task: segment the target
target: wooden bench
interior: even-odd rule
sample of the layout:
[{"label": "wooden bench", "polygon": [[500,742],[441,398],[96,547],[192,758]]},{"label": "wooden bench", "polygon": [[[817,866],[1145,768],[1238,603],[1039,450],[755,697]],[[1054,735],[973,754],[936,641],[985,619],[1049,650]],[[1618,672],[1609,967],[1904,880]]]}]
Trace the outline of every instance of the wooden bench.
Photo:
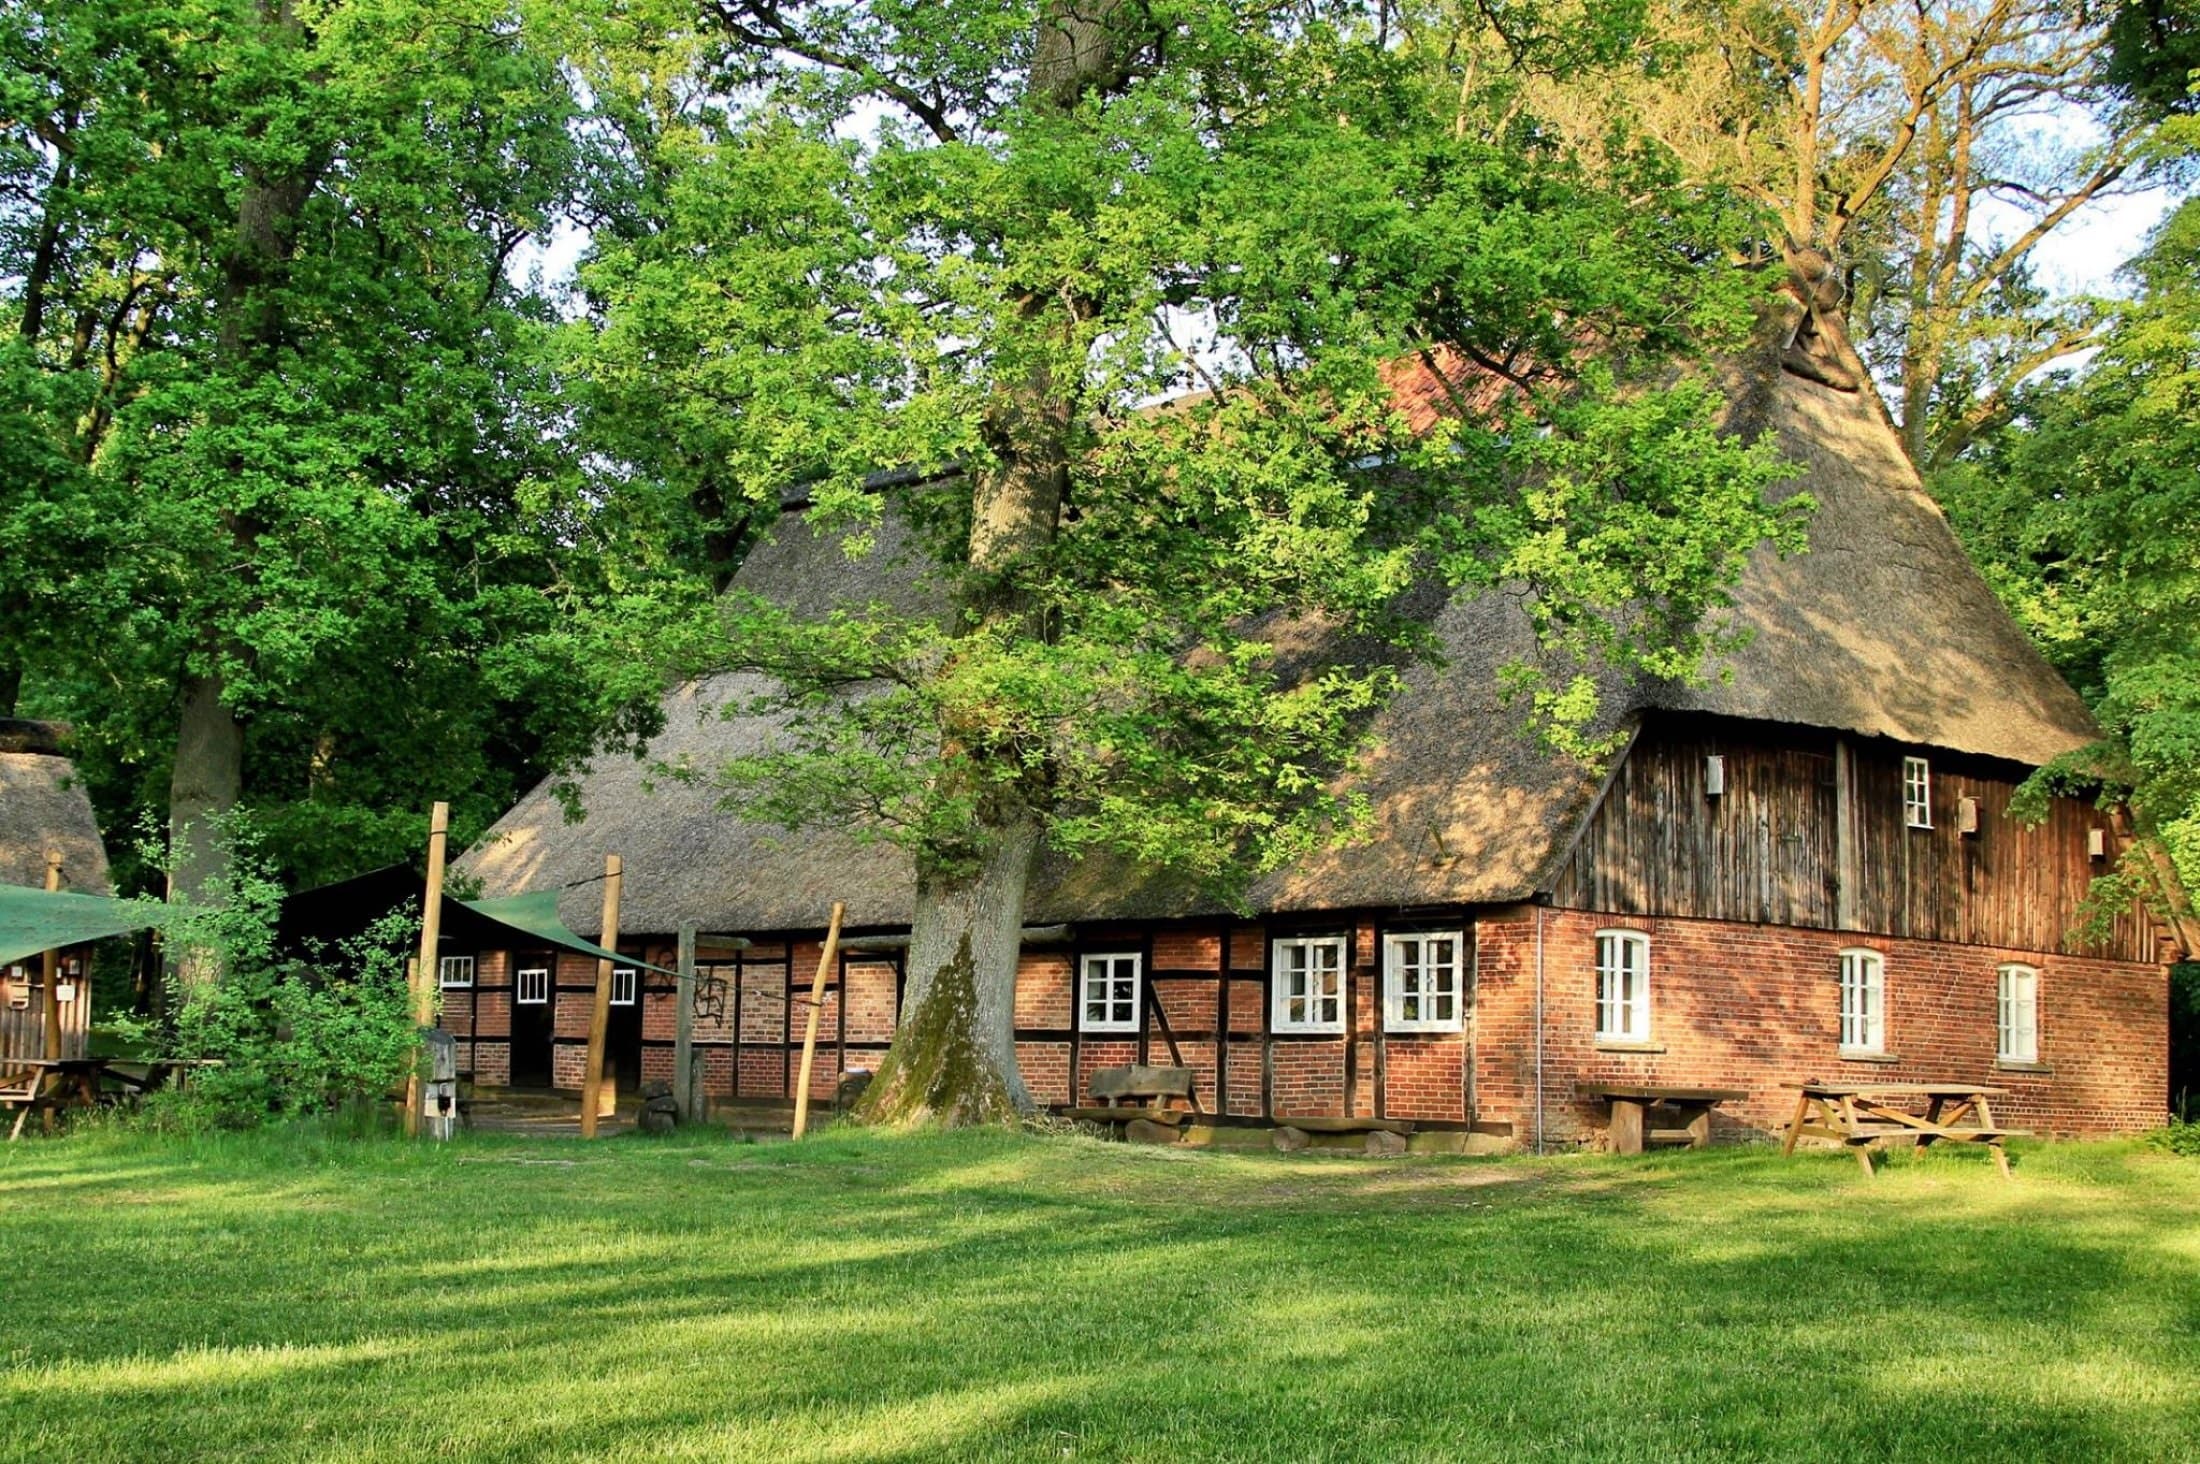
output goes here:
[{"label": "wooden bench", "polygon": [[[1834,1139],[1854,1152],[1867,1177],[1874,1173],[1872,1150],[1885,1148],[1889,1141],[1909,1141],[1922,1154],[1938,1142],[1977,1143],[1987,1147],[2000,1174],[2011,1176],[2005,1146],[2006,1137],[2027,1135],[2027,1131],[2000,1127],[1992,1116],[1991,1099],[2008,1096],[2005,1089],[1974,1083],[1859,1083],[1814,1081],[1787,1085],[1798,1090],[1798,1103],[1785,1135],[1781,1152],[1791,1155],[1801,1137]],[[1910,1111],[1903,1104],[1922,1099],[1928,1106],[1923,1116]]]},{"label": "wooden bench", "polygon": [[1094,1075],[1090,1093],[1097,1103],[1063,1109],[1066,1118],[1122,1126],[1126,1138],[1149,1142],[1175,1142],[1177,1128],[1196,1112],[1193,1072],[1189,1067],[1131,1065],[1099,1069]]},{"label": "wooden bench", "polygon": [[[1578,1096],[1609,1103],[1611,1114],[1609,1133],[1611,1151],[1617,1154],[1641,1154],[1647,1144],[1704,1148],[1709,1146],[1711,1112],[1722,1102],[1739,1101],[1748,1095],[1740,1090],[1604,1083],[1584,1083],[1577,1086]],[[1649,1123],[1652,1110],[1670,1110],[1679,1124],[1652,1128]]]}]

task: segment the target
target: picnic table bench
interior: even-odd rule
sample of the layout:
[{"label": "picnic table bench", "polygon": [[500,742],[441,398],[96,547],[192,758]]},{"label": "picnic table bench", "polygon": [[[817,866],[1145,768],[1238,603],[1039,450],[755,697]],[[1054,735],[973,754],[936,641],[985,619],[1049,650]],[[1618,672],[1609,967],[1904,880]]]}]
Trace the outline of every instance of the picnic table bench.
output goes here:
[{"label": "picnic table bench", "polygon": [[[1126,1137],[1152,1142],[1175,1142],[1175,1130],[1196,1111],[1193,1073],[1189,1067],[1134,1065],[1097,1069],[1092,1080],[1091,1095],[1097,1103],[1064,1109],[1065,1117],[1122,1126]],[[1183,1107],[1174,1106],[1181,1099]]]},{"label": "picnic table bench", "polygon": [[[1709,1146],[1711,1112],[1721,1102],[1738,1101],[1748,1096],[1741,1090],[1663,1086],[1615,1083],[1581,1083],[1576,1090],[1581,1097],[1608,1102],[1611,1112],[1609,1136],[1612,1153],[1630,1155],[1643,1153],[1646,1144],[1704,1148]],[[1653,1110],[1668,1110],[1680,1122],[1662,1127],[1648,1127]]]},{"label": "picnic table bench", "polygon": [[[1911,1141],[1921,1153],[1937,1142],[1975,1143],[1987,1146],[2001,1175],[2011,1176],[2004,1144],[2006,1137],[2028,1132],[1996,1126],[1990,1100],[2007,1096],[2008,1090],[1976,1083],[1871,1083],[1814,1081],[1787,1085],[1798,1089],[1798,1102],[1783,1143],[1782,1155],[1791,1154],[1800,1138],[1808,1136],[1834,1139],[1854,1151],[1867,1176],[1875,1173],[1870,1152],[1894,1139]],[[1927,1101],[1923,1116],[1904,1105],[1921,1098]]]}]

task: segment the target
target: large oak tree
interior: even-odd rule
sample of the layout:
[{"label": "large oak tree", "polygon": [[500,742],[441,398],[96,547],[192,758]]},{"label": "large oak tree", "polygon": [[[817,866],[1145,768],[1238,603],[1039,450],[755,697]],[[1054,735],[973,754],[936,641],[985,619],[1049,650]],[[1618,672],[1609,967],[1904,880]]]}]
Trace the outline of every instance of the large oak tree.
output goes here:
[{"label": "large oak tree", "polygon": [[[1356,808],[1335,778],[1397,675],[1386,657],[1286,667],[1266,638],[1280,616],[1413,653],[1423,642],[1398,600],[1412,582],[1514,587],[1543,633],[1551,660],[1522,670],[1520,705],[1561,742],[1580,733],[1594,702],[1588,660],[1681,675],[1695,666],[1744,552],[1795,524],[1762,501],[1777,465],[1714,431],[1715,394],[1671,363],[1747,331],[1768,284],[1722,263],[1761,223],[1721,190],[1684,188],[1665,150],[1614,134],[1592,159],[1562,145],[1527,101],[1526,78],[1560,57],[1625,55],[1629,38],[1608,11],[1552,15],[1509,66],[1468,63],[1489,19],[1471,6],[1196,0],[981,0],[959,5],[715,0],[690,24],[604,48],[591,61],[590,90],[625,121],[627,168],[651,207],[647,226],[600,233],[581,274],[594,309],[580,345],[602,442],[626,442],[630,475],[673,472],[770,515],[793,482],[860,555],[885,514],[908,522],[951,609],[943,618],[856,605],[820,624],[737,595],[720,663],[770,672],[794,718],[781,750],[729,770],[751,815],[843,822],[908,849],[918,881],[903,1023],[866,1104],[891,1122],[1000,1120],[1029,1104],[1013,1058],[1011,1004],[1027,882],[1043,850],[1133,859],[1225,891],[1317,841],[1352,835]],[[1404,368],[1460,387],[1460,413],[1420,431],[1396,408],[1388,374]]]}]

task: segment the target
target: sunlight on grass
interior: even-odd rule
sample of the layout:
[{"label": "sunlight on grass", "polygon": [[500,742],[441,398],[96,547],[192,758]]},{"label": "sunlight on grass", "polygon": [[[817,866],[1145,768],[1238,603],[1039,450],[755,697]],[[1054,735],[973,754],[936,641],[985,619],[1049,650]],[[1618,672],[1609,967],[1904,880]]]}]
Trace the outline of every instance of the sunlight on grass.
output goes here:
[{"label": "sunlight on grass", "polygon": [[1497,1160],[1202,1153],[989,1134],[900,1137],[837,1130],[805,1145],[747,1146],[710,1134],[602,1143],[471,1137],[440,1147],[264,1135],[180,1144],[103,1133],[0,1152],[0,1241],[28,1257],[67,1237],[69,1264],[12,1273],[0,1387],[0,1459],[418,1461],[1223,1459],[2188,1458],[2199,1430],[2200,1166],[2125,1145],[2028,1147],[2015,1183],[1961,1160],[1894,1163],[1867,1182],[1844,1157],[1751,1152]]}]

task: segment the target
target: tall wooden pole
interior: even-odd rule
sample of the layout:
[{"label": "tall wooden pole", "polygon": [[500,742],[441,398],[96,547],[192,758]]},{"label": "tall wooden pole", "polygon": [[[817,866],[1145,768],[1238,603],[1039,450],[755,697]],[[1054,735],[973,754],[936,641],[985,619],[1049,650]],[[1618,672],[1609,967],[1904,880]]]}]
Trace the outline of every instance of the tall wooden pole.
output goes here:
[{"label": "tall wooden pole", "polygon": [[[596,1138],[604,1069],[613,964],[608,960],[599,960],[587,1049],[581,1116],[581,1136],[589,1139]],[[605,866],[605,888],[600,946],[615,951],[618,938],[619,906],[623,866],[619,854],[607,854]]]},{"label": "tall wooden pole", "polygon": [[694,924],[683,924],[679,929],[676,967],[675,1054],[673,1085],[674,1104],[680,1123],[696,1122],[700,1116],[693,1070],[693,1040],[697,929]]},{"label": "tall wooden pole", "polygon": [[792,1137],[798,1140],[805,1135],[814,1057],[819,1028],[823,996],[828,974],[836,959],[845,905],[837,901],[832,907],[829,928],[812,984],[795,1100]]},{"label": "tall wooden pole", "polygon": [[[449,805],[439,801],[432,806],[421,939],[418,958],[408,973],[409,1005],[415,1026],[424,1027],[433,1019],[433,993],[439,984],[439,952],[441,901],[444,883]],[[421,1089],[418,1047],[407,1082],[404,1130],[409,1137],[418,1135],[420,1123]]]},{"label": "tall wooden pole", "polygon": [[[61,956],[60,949],[54,948],[43,953],[43,1056],[50,1060],[62,1057],[62,1035],[58,996]],[[61,889],[63,860],[59,851],[49,850],[46,856],[45,890],[57,893]],[[39,1085],[57,1092],[61,1087],[59,1073],[48,1070]],[[47,1133],[55,1128],[55,1110],[49,1104],[42,1114],[42,1126]]]}]

